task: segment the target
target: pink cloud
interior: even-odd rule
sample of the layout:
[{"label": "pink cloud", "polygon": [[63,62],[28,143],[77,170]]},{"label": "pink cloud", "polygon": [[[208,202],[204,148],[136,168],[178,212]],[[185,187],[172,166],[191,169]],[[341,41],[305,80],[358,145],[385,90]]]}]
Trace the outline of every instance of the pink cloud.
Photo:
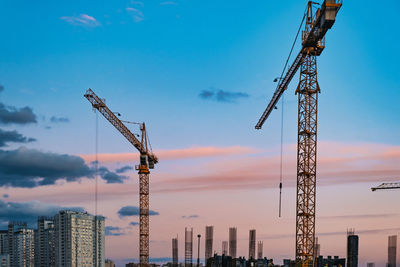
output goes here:
[{"label": "pink cloud", "polygon": [[78,26],[95,27],[99,26],[101,25],[99,21],[98,21],[93,17],[89,15],[85,14],[81,14],[77,17],[71,16],[64,16],[59,18],[62,20],[63,20],[72,25]]},{"label": "pink cloud", "polygon": [[[154,153],[159,157],[160,161],[167,160],[187,159],[200,158],[215,157],[219,156],[240,155],[245,155],[260,152],[262,151],[253,148],[247,147],[234,146],[232,147],[195,147],[182,149],[166,150],[159,150]],[[101,162],[133,162],[137,161],[138,157],[138,153],[131,153],[109,154],[99,154],[98,157]],[[86,161],[90,162],[95,160],[95,155],[88,154],[79,155]]]}]

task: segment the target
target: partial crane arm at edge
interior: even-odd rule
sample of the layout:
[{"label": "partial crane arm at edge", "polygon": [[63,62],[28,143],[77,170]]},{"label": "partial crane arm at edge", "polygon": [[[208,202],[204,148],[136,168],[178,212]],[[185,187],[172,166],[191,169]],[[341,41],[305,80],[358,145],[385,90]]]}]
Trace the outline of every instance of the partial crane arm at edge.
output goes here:
[{"label": "partial crane arm at edge", "polygon": [[400,182],[396,183],[383,183],[380,185],[376,187],[372,187],[371,190],[373,191],[385,189],[400,189]]},{"label": "partial crane arm at edge", "polygon": [[142,154],[152,158],[155,164],[158,162],[158,158],[154,154],[150,154],[147,150],[143,145],[125,125],[117,117],[106,105],[91,89],[88,89],[85,94],[84,97],[88,99],[88,100],[92,105],[92,107],[96,109],[114,126],[131,144]]}]

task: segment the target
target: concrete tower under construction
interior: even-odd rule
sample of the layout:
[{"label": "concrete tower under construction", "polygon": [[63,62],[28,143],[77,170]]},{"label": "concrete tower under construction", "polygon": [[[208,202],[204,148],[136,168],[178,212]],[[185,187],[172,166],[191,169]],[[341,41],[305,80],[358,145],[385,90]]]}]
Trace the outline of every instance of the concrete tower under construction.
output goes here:
[{"label": "concrete tower under construction", "polygon": [[257,253],[258,259],[262,259],[263,257],[263,241],[258,241],[257,246]]},{"label": "concrete tower under construction", "polygon": [[208,262],[206,261],[214,255],[212,255],[213,251],[213,226],[206,226],[205,244],[205,262]]},{"label": "concrete tower under construction", "polygon": [[172,253],[173,267],[177,267],[178,265],[178,237],[172,239]]},{"label": "concrete tower under construction", "polygon": [[229,230],[229,257],[230,255],[233,259],[236,258],[237,248],[237,228],[235,227],[230,227]]},{"label": "concrete tower under construction", "polygon": [[397,243],[397,235],[393,235],[388,237],[388,262],[387,266],[390,267],[396,267],[396,261]]},{"label": "concrete tower under construction", "polygon": [[222,241],[222,255],[227,255],[228,251],[228,241]]},{"label": "concrete tower under construction", "polygon": [[355,233],[354,229],[349,229],[347,233],[347,267],[358,267],[358,247],[359,239],[358,235],[355,235]]},{"label": "concrete tower under construction", "polygon": [[186,227],[185,230],[185,267],[192,267],[192,263],[193,247],[193,229],[192,227],[189,231]]},{"label": "concrete tower under construction", "polygon": [[249,231],[249,259],[255,259],[256,245],[256,231],[257,230],[253,229]]}]

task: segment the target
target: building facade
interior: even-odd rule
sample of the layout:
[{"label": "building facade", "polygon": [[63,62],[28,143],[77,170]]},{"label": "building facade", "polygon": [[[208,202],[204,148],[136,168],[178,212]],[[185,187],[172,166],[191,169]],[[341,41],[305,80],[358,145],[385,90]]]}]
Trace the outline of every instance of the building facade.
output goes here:
[{"label": "building facade", "polygon": [[105,240],[104,242],[105,232],[104,217],[91,215],[87,213],[72,211],[60,211],[55,217],[55,243],[56,267],[105,267]]},{"label": "building facade", "polygon": [[27,227],[27,223],[10,222],[8,226],[7,236],[8,244],[8,253],[9,257],[10,267],[34,267],[34,230]]},{"label": "building facade", "polygon": [[55,231],[54,218],[50,217],[39,217],[38,219],[36,235],[35,236],[35,266],[48,267],[56,267],[55,258]]}]

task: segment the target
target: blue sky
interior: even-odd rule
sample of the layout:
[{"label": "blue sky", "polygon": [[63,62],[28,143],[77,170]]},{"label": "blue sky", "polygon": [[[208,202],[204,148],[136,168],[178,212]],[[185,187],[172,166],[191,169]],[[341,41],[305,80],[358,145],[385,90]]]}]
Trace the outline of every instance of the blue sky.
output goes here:
[{"label": "blue sky", "polygon": [[[280,140],[280,108],[271,115],[261,131],[254,130],[254,126],[268,103],[276,85],[271,81],[280,74],[301,20],[306,1],[274,1],[266,0],[244,1],[135,1],[126,0],[104,1],[11,1],[1,0],[0,5],[0,30],[2,37],[0,44],[0,84],[5,88],[0,94],[0,102],[11,106],[22,107],[29,106],[37,116],[37,123],[26,125],[1,125],[6,130],[15,130],[38,141],[22,145],[44,151],[77,155],[94,153],[95,117],[88,102],[83,96],[86,89],[91,88],[101,97],[106,99],[111,110],[120,112],[125,120],[146,122],[153,148],[160,150],[185,149],[195,147],[249,147],[276,155]],[[319,97],[318,137],[319,141],[346,144],[350,147],[367,144],[398,148],[400,144],[399,103],[400,98],[399,41],[398,13],[400,1],[390,0],[380,3],[369,1],[345,1],[334,26],[326,35],[326,48],[318,60],[318,76],[321,93]],[[135,152],[132,148],[103,117],[99,117],[99,152],[104,153]],[[284,141],[286,145],[295,144],[297,131],[297,98],[294,93],[298,80],[297,74],[285,94]],[[222,91],[230,95],[240,95],[225,102],[199,97],[204,90],[214,93]],[[170,175],[181,168],[179,161],[162,165]],[[195,167],[210,159],[187,159],[187,163],[197,175]],[[3,189],[13,201],[27,201],[22,196],[13,198],[13,188]],[[57,205],[90,205],[85,202],[58,201]],[[52,116],[59,118],[68,118],[68,122],[51,123]],[[6,149],[17,149],[21,144],[10,143]],[[32,193],[33,201],[41,197]],[[261,155],[254,153],[249,158],[256,158]],[[340,215],[340,206],[333,210]],[[294,54],[300,49],[297,44]],[[161,253],[160,257],[169,256]]]},{"label": "blue sky", "polygon": [[[6,89],[1,97],[17,106],[29,104],[40,114],[47,116],[55,115],[70,117],[74,129],[78,128],[86,139],[92,132],[82,126],[93,120],[82,96],[86,88],[91,87],[127,119],[148,121],[152,138],[158,139],[158,146],[170,148],[174,139],[183,147],[192,144],[229,145],[239,143],[253,145],[270,144],[267,139],[279,137],[280,112],[276,112],[265,127],[265,132],[257,133],[252,129],[274,89],[273,78],[279,75],[300,21],[304,3],[255,1],[250,4],[239,1],[224,2],[204,1],[196,3],[186,1],[169,3],[116,1],[100,3],[96,1],[71,1],[33,3],[26,1],[2,1],[1,22],[4,40],[1,44],[0,76]],[[319,132],[322,139],[346,141],[368,141],[398,144],[397,101],[399,94],[399,73],[396,63],[399,59],[396,47],[396,1],[386,3],[389,8],[367,1],[362,5],[346,2],[333,29],[327,35],[327,47],[319,60],[319,80],[321,88]],[[227,91],[248,93],[250,97],[231,104],[202,101],[198,96],[200,91],[215,88]],[[285,127],[288,141],[295,141],[296,109],[296,97],[293,92],[297,82],[296,77],[286,95]],[[87,13],[99,22],[97,27],[72,25],[59,18],[80,16]],[[132,7],[143,12],[143,20],[137,22],[127,9]],[[51,131],[32,129],[37,136],[54,135]],[[375,15],[371,15],[371,7],[375,10]]]}]

